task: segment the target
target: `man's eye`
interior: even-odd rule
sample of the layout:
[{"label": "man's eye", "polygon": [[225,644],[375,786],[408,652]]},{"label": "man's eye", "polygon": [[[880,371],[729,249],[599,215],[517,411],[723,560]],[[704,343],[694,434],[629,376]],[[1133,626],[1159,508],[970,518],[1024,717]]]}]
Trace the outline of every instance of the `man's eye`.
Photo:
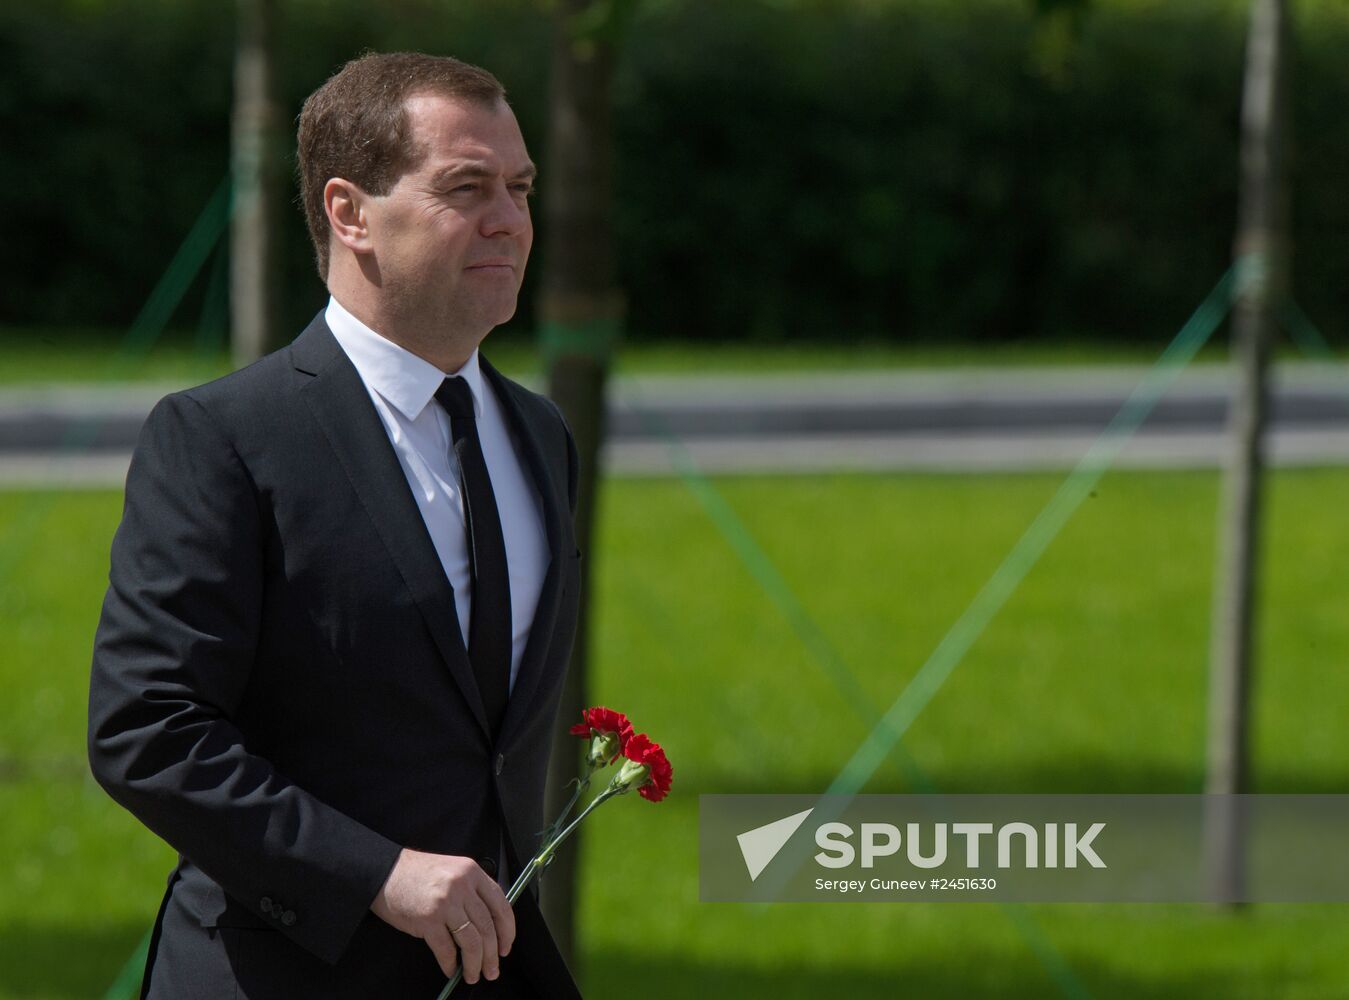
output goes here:
[{"label": "man's eye", "polygon": [[476,191],[478,187],[477,183],[466,183],[453,188],[451,193],[466,193]]},{"label": "man's eye", "polygon": [[532,197],[535,193],[534,185],[525,183],[527,184],[520,184],[512,185],[512,190],[527,197]]}]

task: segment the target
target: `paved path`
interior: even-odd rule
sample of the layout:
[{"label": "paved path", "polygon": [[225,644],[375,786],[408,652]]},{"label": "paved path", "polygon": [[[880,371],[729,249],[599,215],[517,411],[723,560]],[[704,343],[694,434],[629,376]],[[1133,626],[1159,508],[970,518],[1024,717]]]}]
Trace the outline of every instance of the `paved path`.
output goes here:
[{"label": "paved path", "polygon": [[[1068,468],[1081,457],[1147,373],[1144,367],[970,369],[785,375],[642,376],[616,379],[612,387],[605,466],[614,475],[668,475],[688,465],[717,474],[813,473],[843,470],[997,471]],[[0,489],[42,485],[101,488],[120,485],[137,432],[149,408],[174,385],[34,386],[0,390]],[[1230,375],[1225,366],[1204,365],[1186,371],[1119,457],[1120,466],[1202,468],[1219,466],[1225,454],[1225,421]],[[1276,466],[1349,463],[1349,370],[1299,363],[1275,369],[1270,453]]]}]

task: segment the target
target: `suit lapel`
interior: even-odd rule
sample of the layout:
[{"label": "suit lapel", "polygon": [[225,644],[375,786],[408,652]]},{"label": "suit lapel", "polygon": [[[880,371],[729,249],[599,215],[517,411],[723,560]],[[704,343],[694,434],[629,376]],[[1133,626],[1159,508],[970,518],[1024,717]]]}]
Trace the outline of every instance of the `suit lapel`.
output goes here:
[{"label": "suit lapel", "polygon": [[505,412],[522,458],[541,499],[541,507],[550,558],[524,652],[510,696],[501,734],[501,741],[504,746],[527,717],[530,704],[544,670],[548,650],[553,636],[560,604],[564,559],[564,522],[562,497],[566,496],[566,483],[555,483],[538,431],[516,394],[521,391],[502,376],[480,355],[480,364]]},{"label": "suit lapel", "polygon": [[483,732],[490,739],[485,711],[459,628],[454,594],[384,427],[357,372],[336,341],[320,314],[290,347],[295,368],[313,376],[301,392],[416,603],[440,653]]}]

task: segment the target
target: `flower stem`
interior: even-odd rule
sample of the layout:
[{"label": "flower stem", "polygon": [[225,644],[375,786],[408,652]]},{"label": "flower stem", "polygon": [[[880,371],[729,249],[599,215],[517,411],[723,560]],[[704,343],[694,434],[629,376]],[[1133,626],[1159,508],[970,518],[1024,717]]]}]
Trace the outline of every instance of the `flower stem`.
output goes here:
[{"label": "flower stem", "polygon": [[[523,868],[505,898],[513,905],[534,878],[544,870],[551,861],[555,851],[572,833],[587,815],[610,798],[627,790],[611,785],[593,799],[578,816],[559,833],[552,837]],[[435,999],[446,1000],[462,979],[462,966]],[[559,818],[559,823],[570,810],[581,793],[579,786],[577,793]],[[589,781],[588,775],[585,782]]]},{"label": "flower stem", "polygon": [[[617,794],[621,794],[621,790],[615,788],[611,785],[593,799],[577,817],[538,851],[530,865],[526,866],[525,873],[530,873],[531,867],[535,862],[539,862],[541,870],[551,862],[553,854],[558,846],[565,841],[588,814],[609,798]],[[527,878],[525,884],[529,883]]]},{"label": "flower stem", "polygon": [[558,816],[543,833],[541,842],[546,843],[556,834],[580,797],[589,786],[594,770],[590,770],[581,779],[575,779],[576,787],[571,797]]},{"label": "flower stem", "polygon": [[454,977],[450,979],[442,990],[437,996],[436,1000],[447,1000],[453,990],[458,986],[462,979],[462,967],[456,970]]}]

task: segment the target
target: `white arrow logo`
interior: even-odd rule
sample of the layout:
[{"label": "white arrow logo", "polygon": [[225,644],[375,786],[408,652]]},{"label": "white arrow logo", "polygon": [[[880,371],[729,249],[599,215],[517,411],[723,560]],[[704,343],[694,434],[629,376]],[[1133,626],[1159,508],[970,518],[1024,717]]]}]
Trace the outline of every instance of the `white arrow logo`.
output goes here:
[{"label": "white arrow logo", "polygon": [[756,879],[813,811],[813,807],[804,811],[740,834],[736,837],[752,882]]}]

